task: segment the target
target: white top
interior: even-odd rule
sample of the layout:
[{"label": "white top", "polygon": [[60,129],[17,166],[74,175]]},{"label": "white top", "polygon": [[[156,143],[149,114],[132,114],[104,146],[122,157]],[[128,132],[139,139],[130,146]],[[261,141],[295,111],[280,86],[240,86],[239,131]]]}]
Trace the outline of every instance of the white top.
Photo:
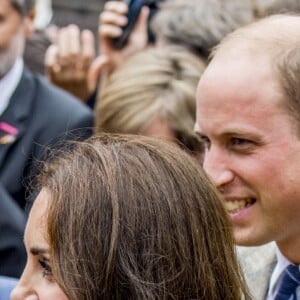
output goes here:
[{"label": "white top", "polygon": [[282,280],[283,274],[284,269],[290,264],[293,264],[286,258],[285,258],[276,245],[276,249],[277,263],[271,277],[269,287],[268,295],[266,300],[273,300],[276,294],[277,293]]},{"label": "white top", "polygon": [[23,59],[21,58],[17,58],[16,61],[13,66],[1,80],[0,78],[0,116],[2,115],[8,106],[10,101],[11,97],[20,81],[23,72],[24,66]]}]

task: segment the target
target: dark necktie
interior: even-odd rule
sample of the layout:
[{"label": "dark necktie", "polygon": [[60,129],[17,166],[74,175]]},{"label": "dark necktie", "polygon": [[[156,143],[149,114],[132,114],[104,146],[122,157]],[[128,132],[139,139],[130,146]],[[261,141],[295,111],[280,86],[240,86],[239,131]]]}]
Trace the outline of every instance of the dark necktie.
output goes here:
[{"label": "dark necktie", "polygon": [[275,300],[300,300],[300,298],[297,299],[297,287],[300,287],[300,269],[299,271],[300,266],[289,264],[284,271],[284,274],[278,291],[274,299]]}]

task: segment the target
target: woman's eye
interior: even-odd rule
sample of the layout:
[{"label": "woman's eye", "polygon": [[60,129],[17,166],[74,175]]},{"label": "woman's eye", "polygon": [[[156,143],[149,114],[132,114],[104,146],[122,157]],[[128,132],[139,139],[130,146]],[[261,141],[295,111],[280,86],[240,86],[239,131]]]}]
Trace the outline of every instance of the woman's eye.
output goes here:
[{"label": "woman's eye", "polygon": [[48,261],[49,260],[44,259],[40,259],[39,262],[40,265],[42,269],[42,272],[43,276],[51,277],[52,275],[52,270]]}]

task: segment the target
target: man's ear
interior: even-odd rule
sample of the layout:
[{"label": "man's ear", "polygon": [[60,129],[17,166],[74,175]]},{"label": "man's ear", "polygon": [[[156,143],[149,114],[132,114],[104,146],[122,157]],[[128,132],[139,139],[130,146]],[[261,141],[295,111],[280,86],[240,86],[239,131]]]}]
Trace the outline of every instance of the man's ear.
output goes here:
[{"label": "man's ear", "polygon": [[25,17],[24,20],[24,29],[25,37],[27,38],[34,30],[34,21],[36,13],[35,12],[35,8],[32,8]]}]

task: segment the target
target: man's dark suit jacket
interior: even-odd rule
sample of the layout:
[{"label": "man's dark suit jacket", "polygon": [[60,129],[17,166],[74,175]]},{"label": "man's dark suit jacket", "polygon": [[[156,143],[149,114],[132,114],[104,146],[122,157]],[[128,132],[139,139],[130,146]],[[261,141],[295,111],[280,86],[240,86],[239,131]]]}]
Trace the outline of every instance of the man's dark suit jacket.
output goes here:
[{"label": "man's dark suit jacket", "polygon": [[[26,204],[26,188],[23,183],[30,176],[34,174],[33,165],[39,160],[44,158],[45,148],[49,145],[53,146],[58,141],[80,137],[85,137],[91,134],[93,123],[92,112],[82,103],[70,95],[51,85],[43,78],[32,73],[25,68],[20,82],[11,98],[8,108],[0,118],[0,122],[4,122],[16,128],[18,131],[15,141],[0,145],[0,226],[0,275],[19,277],[24,266],[25,260],[24,249],[22,244],[23,226],[20,226],[19,222],[24,223],[19,210],[25,215],[24,208]],[[10,231],[4,232],[6,228],[13,228],[12,235],[8,236]],[[7,217],[10,213],[11,226],[7,224]],[[12,206],[8,202],[8,196],[14,202]],[[9,249],[7,249],[8,241],[9,238]],[[15,257],[14,262],[11,257]],[[11,212],[15,210],[15,214]]]}]

